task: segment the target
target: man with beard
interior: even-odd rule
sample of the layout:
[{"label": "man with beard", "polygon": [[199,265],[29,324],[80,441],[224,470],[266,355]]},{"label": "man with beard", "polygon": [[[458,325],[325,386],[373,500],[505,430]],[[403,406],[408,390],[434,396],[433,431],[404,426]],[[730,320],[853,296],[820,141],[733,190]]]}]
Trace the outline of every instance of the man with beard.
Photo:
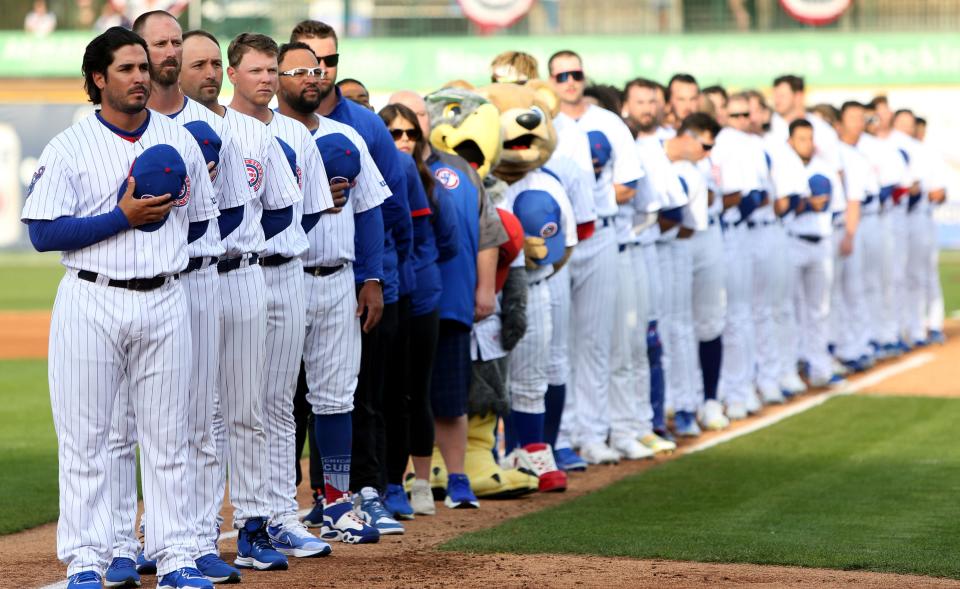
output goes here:
[{"label": "man with beard", "polygon": [[[668,283],[661,274],[657,244],[660,232],[656,213],[637,215],[634,227],[642,247],[633,252],[633,263],[638,273],[643,270],[647,277],[646,301],[647,305],[646,321],[645,346],[649,373],[645,373],[642,361],[639,376],[642,386],[649,381],[649,398],[640,397],[636,414],[635,432],[640,442],[655,453],[670,452],[676,448],[675,442],[668,438],[664,408],[665,382],[660,331],[666,307]],[[660,86],[649,80],[638,78],[628,83],[625,90],[624,116],[637,131],[636,145],[639,157],[647,173],[646,181],[656,196],[661,210],[677,209],[687,203],[687,197],[657,135],[662,116],[662,107],[658,99]],[[643,297],[643,291],[638,288],[638,297]]]},{"label": "man with beard", "polygon": [[[386,429],[383,408],[384,388],[388,382],[391,389],[404,379],[391,374],[396,364],[391,360],[398,351],[393,348],[400,332],[408,329],[406,305],[401,305],[401,298],[406,301],[412,288],[407,260],[412,249],[412,219],[407,205],[405,176],[398,151],[382,120],[370,110],[342,96],[341,90],[336,87],[339,57],[336,32],[327,24],[307,19],[294,26],[290,42],[304,42],[314,51],[325,75],[318,81],[319,97],[318,114],[354,128],[367,144],[370,154],[394,197],[386,199],[380,208],[384,228],[383,283],[372,281],[355,267],[355,275],[361,312],[374,303],[364,324],[360,374],[354,399],[353,424],[353,457],[351,471],[351,490],[363,496],[363,509],[370,521],[383,521],[381,532],[397,533],[397,529],[384,509],[380,497],[386,490]],[[488,302],[492,311],[493,291],[491,282]],[[389,394],[400,394],[393,389]]]},{"label": "man with beard", "polygon": [[[186,428],[191,449],[190,457],[198,466],[187,473],[192,495],[184,498],[195,522],[197,536],[203,536],[202,512],[214,495],[219,468],[213,431],[213,421],[221,342],[221,276],[217,269],[218,261],[226,252],[222,239],[233,231],[245,205],[253,196],[247,185],[246,173],[236,136],[217,115],[182,94],[178,82],[182,59],[182,31],[175,18],[164,10],[143,13],[134,23],[134,30],[146,40],[151,64],[151,91],[148,107],[189,128],[201,121],[215,135],[203,138],[207,141],[220,139],[219,162],[210,172],[221,213],[217,223],[212,224],[195,240],[188,244],[189,263],[181,278],[190,312],[192,355],[190,410]],[[109,450],[123,466],[116,475],[114,522],[117,539],[114,549],[114,560],[105,578],[108,583],[132,577],[131,562],[136,559],[139,572],[155,572],[155,564],[144,559],[135,530],[137,506],[135,439],[135,417],[131,409],[115,413]],[[214,554],[216,549],[208,533],[201,554]],[[121,401],[127,393],[127,387],[121,386],[119,397]],[[237,573],[230,566],[227,575]]]},{"label": "man with beard", "polygon": [[[61,251],[65,272],[51,318],[49,380],[52,412],[58,440],[60,514],[57,543],[58,557],[67,565],[68,589],[99,589],[102,585],[103,566],[109,561],[115,540],[111,475],[121,470],[114,457],[106,451],[114,412],[126,415],[132,405],[137,440],[141,441],[145,508],[145,552],[157,561],[158,587],[212,589],[212,584],[195,569],[196,532],[190,509],[182,499],[191,496],[191,443],[187,429],[191,393],[190,320],[186,294],[176,277],[187,268],[190,225],[204,226],[218,214],[205,160],[194,138],[178,124],[145,108],[150,95],[150,70],[147,44],[136,34],[116,26],[89,42],[84,53],[82,69],[89,100],[100,108],[54,138],[41,154],[20,218],[28,225],[32,243],[40,251]],[[146,197],[146,176],[165,168],[160,194]],[[121,582],[140,584],[135,573]],[[117,406],[118,390],[123,389],[122,405]]]},{"label": "man with beard", "polygon": [[[296,520],[295,473],[289,457],[294,453],[295,422],[293,415],[293,398],[305,333],[305,298],[303,286],[303,265],[300,257],[308,248],[307,234],[313,227],[309,221],[325,211],[336,212],[325,168],[309,134],[299,123],[269,109],[269,104],[277,90],[277,46],[273,40],[263,35],[245,33],[236,37],[228,48],[228,74],[235,90],[230,109],[252,117],[265,125],[268,133],[280,140],[303,195],[302,201],[294,204],[287,217],[290,221],[286,226],[271,223],[264,226],[266,241],[262,267],[266,292],[266,359],[262,383],[263,430],[266,440],[266,451],[252,459],[263,461],[267,479],[262,499],[268,504],[270,521],[256,529],[249,520],[234,525],[240,528],[237,565],[264,569],[263,561],[256,557],[256,545],[251,549],[246,541],[248,534],[259,543],[266,534],[274,546],[293,556],[318,556],[330,553],[330,547],[308,534]],[[276,174],[285,168],[278,164]]]},{"label": "man with beard", "polygon": [[[375,541],[381,534],[402,533],[404,527],[388,516],[389,521],[372,520],[364,535],[343,527],[349,520],[338,525],[345,502],[353,507],[347,496],[351,465],[350,447],[353,403],[361,362],[361,329],[354,286],[354,273],[361,277],[374,266],[369,253],[383,247],[381,204],[390,194],[360,135],[351,127],[315,114],[320,98],[318,81],[322,71],[312,50],[305,44],[296,42],[281,46],[278,58],[281,74],[278,96],[279,112],[304,125],[327,156],[328,173],[355,183],[340,214],[320,216],[316,229],[307,234],[311,245],[303,256],[305,267],[304,286],[307,296],[307,330],[303,353],[307,389],[306,400],[312,410],[312,434],[323,470],[325,502],[322,537],[349,542]],[[346,177],[347,172],[335,168],[338,164],[324,147],[335,142],[343,153],[353,152],[359,165]],[[314,526],[314,517],[306,519]]]}]

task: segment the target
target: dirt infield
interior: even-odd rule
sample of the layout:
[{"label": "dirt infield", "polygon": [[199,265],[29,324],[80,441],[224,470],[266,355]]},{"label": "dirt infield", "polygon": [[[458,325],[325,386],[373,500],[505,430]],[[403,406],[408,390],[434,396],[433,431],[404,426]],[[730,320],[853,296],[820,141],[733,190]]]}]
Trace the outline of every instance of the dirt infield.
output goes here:
[{"label": "dirt infield", "polygon": [[41,359],[47,357],[50,320],[50,311],[0,311],[0,334],[4,334],[0,341],[0,360],[19,359]]},{"label": "dirt infield", "polygon": [[[332,557],[305,560],[291,559],[290,571],[270,573],[246,572],[242,586],[300,588],[324,586],[397,587],[588,587],[608,586],[705,587],[737,587],[747,585],[765,587],[837,586],[854,587],[960,587],[960,581],[876,573],[735,564],[717,564],[556,555],[472,555],[436,551],[438,545],[463,533],[492,526],[510,518],[536,511],[593,491],[672,458],[663,456],[655,461],[629,462],[613,467],[595,467],[587,474],[574,473],[566,494],[540,495],[512,501],[484,501],[481,510],[452,512],[440,506],[436,517],[423,517],[408,523],[406,536],[384,538],[379,545],[365,546],[335,545]],[[55,525],[51,524],[0,539],[0,587],[39,587],[62,580],[66,571],[55,557]],[[960,384],[950,377],[960,357],[960,322],[952,322],[948,329],[949,344],[929,349],[932,361],[867,387],[868,391],[960,396]],[[758,421],[789,411],[796,404],[766,409],[759,417],[737,423],[733,431],[757,426]],[[233,558],[236,540],[224,540],[224,558]],[[300,505],[309,505],[309,489],[300,488]],[[155,587],[153,577],[147,577],[143,587]],[[705,435],[698,443],[726,434]]]}]

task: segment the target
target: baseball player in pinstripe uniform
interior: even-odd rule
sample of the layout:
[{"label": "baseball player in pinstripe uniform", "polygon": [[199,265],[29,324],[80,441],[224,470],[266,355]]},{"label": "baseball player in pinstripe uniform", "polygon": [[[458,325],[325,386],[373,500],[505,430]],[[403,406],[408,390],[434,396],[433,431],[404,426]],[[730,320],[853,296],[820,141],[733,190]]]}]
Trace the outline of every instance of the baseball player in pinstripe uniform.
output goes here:
[{"label": "baseball player in pinstripe uniform", "polygon": [[573,280],[571,297],[573,310],[571,337],[575,345],[571,355],[574,360],[572,386],[567,394],[558,447],[567,448],[579,443],[584,460],[593,464],[617,462],[620,455],[606,444],[610,423],[608,399],[609,383],[609,363],[612,341],[610,334],[614,324],[615,291],[607,286],[615,279],[617,253],[615,221],[618,203],[626,203],[635,195],[635,182],[642,174],[630,131],[618,116],[588,103],[583,99],[584,75],[581,58],[571,51],[561,51],[551,57],[548,65],[553,83],[561,102],[561,111],[575,120],[591,137],[596,182],[594,188],[598,217],[593,235],[581,240],[570,261],[570,269]]},{"label": "baseball player in pinstripe uniform", "polygon": [[[22,214],[38,250],[62,250],[67,273],[60,286],[52,317],[49,377],[53,412],[59,445],[61,506],[58,530],[58,556],[67,564],[70,589],[98,588],[110,557],[115,539],[108,476],[118,466],[105,450],[122,373],[127,375],[128,402],[135,407],[137,437],[143,448],[146,554],[158,561],[159,587],[213,587],[194,567],[195,533],[189,508],[178,499],[187,495],[189,438],[182,433],[187,416],[190,381],[190,321],[185,292],[176,278],[188,265],[188,223],[199,233],[217,214],[216,200],[198,144],[184,128],[145,108],[151,90],[147,45],[135,33],[116,27],[92,40],[85,51],[83,66],[88,96],[101,109],[57,136],[42,153]],[[162,162],[147,154],[169,153]],[[126,177],[141,173],[135,199],[136,182]],[[151,184],[165,192],[152,195]]]},{"label": "baseball player in pinstripe uniform", "polygon": [[[178,22],[166,12],[159,11],[145,14],[137,20],[135,29],[147,42],[152,66],[150,108],[189,128],[201,120],[221,142],[219,160],[213,171],[213,184],[222,214],[217,223],[188,245],[189,263],[181,278],[190,311],[193,354],[189,419],[187,423],[191,448],[191,461],[198,466],[188,472],[189,488],[194,495],[188,498],[188,507],[196,523],[198,536],[203,536],[202,510],[217,491],[218,462],[212,420],[215,402],[219,347],[221,342],[220,303],[220,281],[215,265],[225,251],[221,236],[230,233],[228,226],[232,211],[240,210],[253,195],[247,186],[246,176],[237,138],[214,113],[186,97],[180,90],[177,82],[181,67],[182,34]],[[155,567],[141,555],[134,527],[137,509],[136,466],[134,452],[135,420],[132,410],[115,413],[110,449],[125,466],[119,473],[114,496],[117,540],[114,549],[114,560],[105,577],[106,585],[113,586],[137,575],[130,563],[136,558],[143,572]],[[202,554],[216,552],[216,546],[204,544]],[[120,399],[126,394],[126,388],[121,386]],[[209,145],[211,137],[201,139]]]},{"label": "baseball player in pinstripe uniform", "polygon": [[[237,90],[230,107],[259,120],[288,153],[291,169],[303,194],[302,201],[294,203],[284,222],[265,224],[266,249],[261,260],[266,288],[266,368],[262,383],[263,427],[266,439],[266,500],[269,506],[270,519],[267,531],[274,546],[286,553],[296,556],[317,556],[329,553],[330,547],[307,532],[296,515],[294,466],[291,459],[294,454],[295,425],[293,415],[293,395],[305,333],[306,301],[303,285],[301,254],[309,247],[305,230],[313,228],[303,221],[335,207],[323,163],[307,130],[297,121],[269,109],[268,105],[278,88],[278,47],[271,38],[257,34],[241,34],[231,42],[228,52],[230,77]],[[287,168],[276,166],[278,173],[286,173]]]},{"label": "baseball player in pinstripe uniform", "polygon": [[[307,382],[307,398],[314,412],[314,436],[321,451],[324,467],[326,510],[324,537],[351,543],[376,541],[380,534],[375,527],[357,524],[344,504],[349,502],[350,455],[338,452],[333,448],[350,440],[350,417],[360,369],[361,325],[357,318],[357,300],[355,295],[353,267],[356,257],[355,242],[364,243],[370,236],[356,234],[369,229],[365,218],[380,215],[379,206],[390,194],[361,137],[351,127],[315,114],[319,99],[318,80],[323,71],[309,46],[295,42],[281,46],[279,60],[282,76],[278,98],[281,112],[305,125],[326,155],[331,181],[348,181],[352,186],[340,213],[320,215],[316,228],[308,233],[310,245],[304,256],[304,286],[307,296],[307,331],[303,353]],[[340,151],[358,166],[346,176],[337,169]],[[374,231],[374,240],[381,239],[382,231]],[[322,137],[334,142],[325,144]]]}]

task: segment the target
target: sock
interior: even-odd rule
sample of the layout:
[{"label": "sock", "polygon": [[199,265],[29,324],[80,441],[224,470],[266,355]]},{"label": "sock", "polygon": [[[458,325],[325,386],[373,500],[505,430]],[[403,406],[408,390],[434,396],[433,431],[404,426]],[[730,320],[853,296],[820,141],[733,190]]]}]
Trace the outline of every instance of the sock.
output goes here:
[{"label": "sock", "polygon": [[559,432],[563,409],[565,403],[566,385],[550,385],[548,387],[545,399],[546,409],[544,416],[544,441],[552,447],[555,448]]},{"label": "sock", "polygon": [[532,443],[543,443],[544,439],[545,413],[526,413],[512,410],[511,414],[515,432],[517,444],[522,447]]},{"label": "sock", "polygon": [[666,425],[664,409],[665,395],[665,380],[661,360],[662,350],[656,321],[652,321],[648,324],[647,341],[647,351],[650,368],[650,396],[653,413],[653,429],[657,431],[666,431]]},{"label": "sock", "polygon": [[[513,420],[513,411],[508,411],[502,416],[503,424],[504,446],[504,451],[505,455],[509,455],[512,450],[518,447],[515,424]],[[495,446],[494,451],[495,458],[497,454],[497,449]]]},{"label": "sock", "polygon": [[705,400],[716,400],[722,360],[722,335],[712,340],[699,343],[699,358],[702,374]]},{"label": "sock", "polygon": [[350,413],[332,415],[314,415],[314,434],[323,462],[324,495],[327,502],[331,504],[349,492],[351,457],[352,429],[352,417]]}]

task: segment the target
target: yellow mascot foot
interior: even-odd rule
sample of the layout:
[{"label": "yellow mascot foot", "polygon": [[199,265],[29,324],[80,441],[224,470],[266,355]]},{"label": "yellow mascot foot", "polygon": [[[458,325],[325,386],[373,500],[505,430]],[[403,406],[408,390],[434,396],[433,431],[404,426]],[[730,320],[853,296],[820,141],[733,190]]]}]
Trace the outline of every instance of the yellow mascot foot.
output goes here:
[{"label": "yellow mascot foot", "polygon": [[467,446],[465,461],[465,473],[469,478],[473,492],[479,498],[512,498],[536,492],[538,488],[538,477],[517,469],[503,470],[495,460],[492,453],[495,443],[496,416],[492,414],[483,417],[473,416],[469,418]]}]

